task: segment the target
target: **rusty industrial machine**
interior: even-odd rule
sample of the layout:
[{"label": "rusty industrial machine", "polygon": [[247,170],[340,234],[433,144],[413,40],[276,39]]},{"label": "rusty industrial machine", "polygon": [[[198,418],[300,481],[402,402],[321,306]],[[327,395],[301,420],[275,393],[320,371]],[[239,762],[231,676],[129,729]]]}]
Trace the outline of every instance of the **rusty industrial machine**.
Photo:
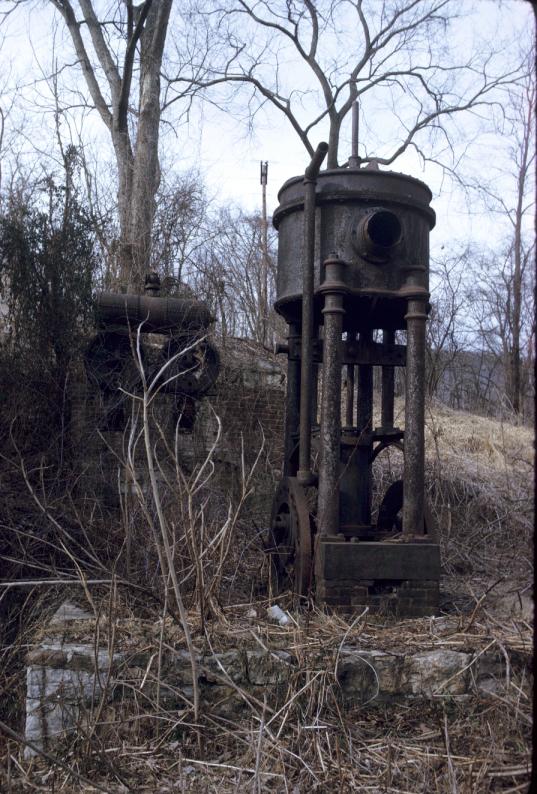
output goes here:
[{"label": "rusty industrial machine", "polygon": [[[440,558],[437,534],[424,491],[425,326],[429,307],[429,233],[435,223],[430,190],[423,182],[403,174],[380,170],[376,164],[360,167],[356,146],[347,167],[320,171],[328,146],[320,144],[303,176],[291,178],[281,188],[273,222],[279,233],[276,310],[288,323],[288,343],[277,347],[288,359],[283,477],[273,501],[269,544],[277,586],[328,605],[388,610],[405,617],[432,614],[438,606]],[[393,444],[403,453],[403,476],[389,486],[372,518],[373,461]],[[404,368],[405,429],[394,426],[394,368]],[[374,370],[377,366],[381,385],[379,426],[373,424]]]},{"label": "rusty industrial machine", "polygon": [[[140,366],[143,367],[147,383],[159,388],[160,393],[172,396],[177,420],[188,430],[195,420],[196,403],[216,381],[220,366],[218,351],[207,338],[208,328],[214,320],[205,304],[191,297],[161,296],[161,284],[158,274],[150,273],[146,276],[144,294],[104,292],[97,295],[95,303],[96,329],[85,352],[85,366],[89,380],[101,391],[104,408],[101,430],[118,431],[123,430],[127,419],[125,393],[138,392],[141,388]],[[140,330],[140,344],[136,339]]]}]

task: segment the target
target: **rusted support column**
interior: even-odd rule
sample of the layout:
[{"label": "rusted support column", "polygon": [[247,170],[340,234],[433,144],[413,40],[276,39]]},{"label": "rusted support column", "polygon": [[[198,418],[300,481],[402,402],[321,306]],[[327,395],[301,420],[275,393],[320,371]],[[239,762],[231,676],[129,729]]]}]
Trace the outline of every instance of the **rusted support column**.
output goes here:
[{"label": "rusted support column", "polygon": [[344,280],[345,263],[334,255],[325,261],[325,279],[319,290],[324,294],[323,384],[321,410],[321,461],[320,465],[318,503],[319,531],[321,535],[336,535],[339,531],[339,475],[341,452],[341,398],[342,348],[342,323],[344,311],[343,305],[344,295],[348,290]]},{"label": "rusted support column", "polygon": [[320,143],[309,165],[306,169],[304,179],[304,234],[302,300],[302,336],[301,359],[300,422],[299,468],[297,476],[302,485],[310,485],[315,481],[311,471],[311,403],[312,381],[312,357],[314,298],[315,219],[315,198],[316,182],[320,168],[328,150],[327,143]]},{"label": "rusted support column", "polygon": [[291,466],[291,456],[297,440],[299,428],[300,381],[300,359],[293,356],[300,340],[300,330],[297,325],[292,324],[288,325],[288,350],[290,354],[287,365],[286,402],[285,427],[283,476],[295,476],[297,468],[296,462]]},{"label": "rusted support column", "polygon": [[345,423],[347,427],[353,427],[354,419],[354,394],[355,372],[355,366],[349,363],[346,368],[346,412]]},{"label": "rusted support column", "polygon": [[[357,514],[360,523],[366,525],[370,523],[371,517],[371,476],[370,457],[372,449],[373,401],[373,367],[369,365],[358,365],[357,413],[357,427],[359,435],[359,443],[354,454],[357,467],[361,473],[357,486],[356,498],[357,504]],[[360,341],[366,343],[372,343],[372,330],[360,333]]]},{"label": "rusted support column", "polygon": [[316,363],[312,365],[312,382],[311,386],[312,390],[311,395],[311,417],[312,425],[318,424],[317,418],[318,416],[318,404],[319,372],[319,364]]},{"label": "rusted support column", "polygon": [[423,534],[424,528],[423,518],[424,502],[424,421],[425,399],[425,324],[427,319],[426,304],[424,300],[409,299],[405,318],[407,325],[407,355],[406,378],[405,416],[404,471],[403,532],[409,535]]},{"label": "rusted support column", "polygon": [[[373,395],[373,370],[372,365],[362,364],[358,366],[358,384],[357,407],[357,427],[359,432],[370,432],[372,428]],[[372,331],[365,331],[360,334],[360,340],[369,344],[372,340]]]},{"label": "rusted support column", "polygon": [[[395,368],[392,366],[382,366],[382,372],[381,425],[384,430],[393,429],[394,425],[394,372]],[[393,345],[395,341],[395,332],[391,330],[383,330],[383,345]]]}]

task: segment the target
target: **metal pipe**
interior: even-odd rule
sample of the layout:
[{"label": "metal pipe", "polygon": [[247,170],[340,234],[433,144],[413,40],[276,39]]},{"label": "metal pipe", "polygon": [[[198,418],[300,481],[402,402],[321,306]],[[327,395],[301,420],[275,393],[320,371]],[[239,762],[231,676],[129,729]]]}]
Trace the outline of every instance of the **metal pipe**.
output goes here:
[{"label": "metal pipe", "polygon": [[405,415],[403,522],[403,532],[408,535],[424,534],[424,421],[425,399],[425,325],[427,318],[425,301],[409,299],[405,318],[407,325],[407,355],[406,378]]},{"label": "metal pipe", "polygon": [[[295,447],[299,427],[300,385],[300,358],[288,358],[287,369],[285,426],[284,449],[283,476],[296,476],[297,467],[296,460],[292,461],[292,454]],[[288,327],[288,350],[293,350],[300,337],[300,327],[291,323]]]},{"label": "metal pipe", "polygon": [[[364,364],[358,366],[358,384],[357,407],[357,426],[359,433],[370,432],[372,428],[373,400],[373,369],[371,365]],[[372,341],[372,331],[361,332],[360,337],[361,342],[368,343]]]},{"label": "metal pipe", "polygon": [[149,295],[126,294],[107,292],[103,292],[97,295],[95,307],[97,323],[101,325],[116,325],[130,327],[134,329],[143,323],[143,332],[161,332],[178,329],[190,329],[197,330],[207,328],[214,319],[206,305],[199,301],[193,299],[165,297],[155,297]]},{"label": "metal pipe", "polygon": [[319,531],[321,535],[336,535],[339,531],[339,488],[341,449],[341,380],[343,346],[342,342],[343,306],[344,295],[348,290],[343,278],[344,262],[333,256],[325,261],[325,280],[319,289],[324,295],[323,386],[321,408],[321,459],[319,477],[318,505]]},{"label": "metal pipe", "polygon": [[354,393],[355,371],[354,365],[348,363],[346,370],[346,416],[345,423],[347,427],[353,427],[354,411]]},{"label": "metal pipe", "polygon": [[[356,467],[360,472],[360,477],[357,483],[356,499],[357,503],[357,516],[361,524],[368,525],[371,520],[371,506],[372,484],[370,461],[372,446],[373,404],[373,367],[369,365],[358,365],[357,426],[360,442],[354,454]],[[372,330],[360,333],[360,342],[367,344],[372,342]]]},{"label": "metal pipe", "polygon": [[311,471],[311,401],[312,379],[312,356],[314,280],[315,245],[315,199],[316,181],[320,168],[328,150],[328,145],[322,141],[318,146],[304,174],[304,241],[303,264],[302,306],[301,382],[300,387],[300,435],[298,480],[304,485],[312,484],[315,479]]},{"label": "metal pipe", "polygon": [[318,400],[319,378],[319,364],[315,363],[312,364],[311,399],[311,417],[312,425],[318,425]]},{"label": "metal pipe", "polygon": [[402,238],[402,226],[399,218],[392,210],[381,209],[370,212],[360,219],[352,232],[353,246],[360,256],[370,261],[381,263],[387,262],[393,254]]},{"label": "metal pipe", "polygon": [[[382,373],[381,408],[381,425],[384,430],[393,429],[394,425],[394,396],[395,368],[392,366],[382,366]],[[383,330],[383,344],[386,346],[395,344],[395,332],[391,330]]]}]

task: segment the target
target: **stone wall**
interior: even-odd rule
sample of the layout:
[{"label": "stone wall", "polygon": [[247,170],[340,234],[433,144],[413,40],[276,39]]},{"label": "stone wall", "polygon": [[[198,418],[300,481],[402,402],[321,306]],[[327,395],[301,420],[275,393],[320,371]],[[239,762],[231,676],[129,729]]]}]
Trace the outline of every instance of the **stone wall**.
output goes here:
[{"label": "stone wall", "polygon": [[[469,635],[456,649],[434,645],[383,650],[342,643],[335,635],[333,648],[324,651],[317,659],[314,655],[304,656],[305,645],[298,657],[283,647],[272,647],[266,636],[263,648],[252,640],[220,652],[199,654],[197,659],[201,705],[204,711],[222,717],[237,717],[247,708],[248,695],[261,702],[268,692],[272,709],[289,697],[288,686],[292,684],[296,691],[316,670],[325,671],[343,708],[377,705],[390,702],[496,696],[510,686],[513,675],[528,674],[531,649],[508,656],[485,636],[475,643]],[[65,603],[56,614],[41,640],[28,655],[26,717],[27,756],[52,747],[58,738],[91,725],[107,710],[119,723],[135,704],[154,702],[156,682],[150,671],[155,654],[154,649],[144,650],[144,642],[125,649],[120,641],[114,652],[94,644],[90,637],[94,629],[92,616],[70,603]],[[185,649],[168,650],[163,663],[158,686],[162,705],[169,709],[182,709],[192,698],[192,679],[190,658]],[[449,634],[449,618],[433,618],[436,632]],[[417,636],[426,637],[425,625],[418,623],[413,630]],[[289,626],[289,648],[293,647],[296,628]],[[131,619],[128,633],[137,631]],[[453,625],[451,639],[457,633]]]}]

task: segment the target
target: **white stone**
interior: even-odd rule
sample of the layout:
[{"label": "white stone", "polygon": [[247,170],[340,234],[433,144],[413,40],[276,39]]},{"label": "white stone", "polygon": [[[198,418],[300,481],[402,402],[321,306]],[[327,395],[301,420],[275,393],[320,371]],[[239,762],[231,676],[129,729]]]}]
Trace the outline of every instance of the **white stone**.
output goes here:
[{"label": "white stone", "polygon": [[65,601],[59,608],[53,616],[50,622],[51,625],[56,625],[75,620],[85,620],[92,619],[93,615],[69,601]]},{"label": "white stone", "polygon": [[403,673],[405,688],[409,694],[427,697],[464,694],[467,690],[468,668],[472,659],[472,654],[454,651],[447,649],[436,649],[415,654],[406,658]]}]

